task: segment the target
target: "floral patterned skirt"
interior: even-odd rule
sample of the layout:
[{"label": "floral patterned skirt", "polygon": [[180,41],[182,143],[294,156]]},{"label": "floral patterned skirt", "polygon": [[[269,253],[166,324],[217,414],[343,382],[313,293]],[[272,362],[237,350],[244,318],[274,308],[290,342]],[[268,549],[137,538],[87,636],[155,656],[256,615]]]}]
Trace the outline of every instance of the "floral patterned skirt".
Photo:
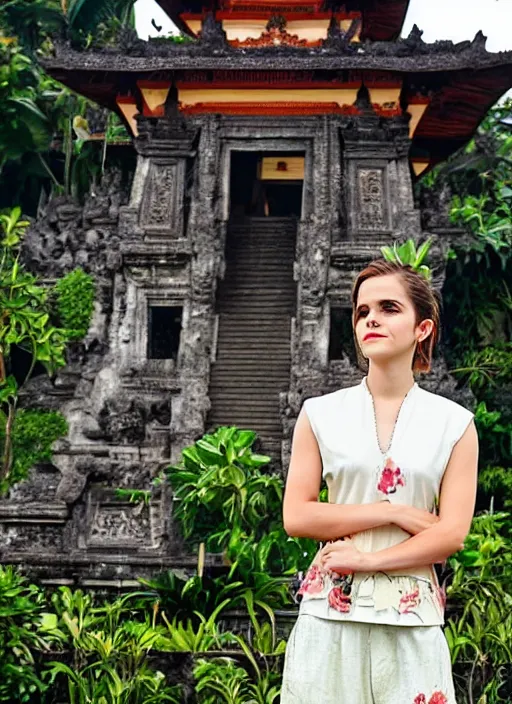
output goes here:
[{"label": "floral patterned skirt", "polygon": [[305,614],[300,614],[290,634],[285,656],[280,704],[312,704],[317,701],[326,704],[444,704],[456,704],[448,644],[440,626],[426,626],[408,627],[328,620]]}]

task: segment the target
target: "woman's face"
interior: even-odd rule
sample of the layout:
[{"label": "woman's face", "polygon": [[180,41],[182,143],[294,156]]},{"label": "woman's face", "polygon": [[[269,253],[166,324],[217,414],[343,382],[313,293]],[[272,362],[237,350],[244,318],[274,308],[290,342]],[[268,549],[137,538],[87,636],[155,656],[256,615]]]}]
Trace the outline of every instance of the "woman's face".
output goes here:
[{"label": "woman's face", "polygon": [[[423,321],[420,325],[416,325],[416,314],[412,303],[398,274],[392,274],[369,278],[359,288],[355,319],[355,331],[357,340],[364,356],[373,360],[384,360],[411,354],[411,360],[417,342],[427,336],[429,329],[429,321]],[[379,335],[367,338],[368,334]]]}]

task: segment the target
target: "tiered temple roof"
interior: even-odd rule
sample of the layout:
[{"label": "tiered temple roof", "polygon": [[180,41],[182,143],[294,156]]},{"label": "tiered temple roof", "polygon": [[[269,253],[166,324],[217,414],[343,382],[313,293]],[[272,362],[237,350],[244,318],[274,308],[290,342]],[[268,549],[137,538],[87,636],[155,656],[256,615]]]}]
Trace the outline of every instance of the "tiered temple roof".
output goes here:
[{"label": "tiered temple roof", "polygon": [[359,113],[356,100],[360,86],[367,86],[374,111],[383,118],[410,114],[411,160],[417,174],[446,158],[469,140],[488,110],[512,84],[512,52],[490,53],[485,49],[486,38],[479,32],[472,41],[425,43],[417,26],[407,38],[394,39],[400,31],[407,7],[407,0],[354,0],[343,5],[312,0],[223,0],[206,13],[198,0],[158,0],[172,19],[196,36],[181,44],[159,38],[142,41],[131,31],[122,36],[118,47],[79,51],[57,44],[55,56],[44,63],[52,76],[95,101],[121,113],[136,135],[136,115],[162,116],[171,85],[176,85],[180,110],[186,114],[211,113],[257,115],[317,114],[334,113],[348,116]]},{"label": "tiered temple roof", "polygon": [[[362,39],[385,41],[395,40],[400,34],[409,4],[409,0],[350,0],[343,2],[333,0],[326,2],[322,0],[215,0],[209,9],[215,9],[217,18],[227,21],[233,21],[237,19],[251,19],[268,16],[269,12],[283,15],[290,21],[308,18],[309,23],[317,20],[328,20],[333,13],[343,17],[361,17],[363,28],[361,34]],[[187,33],[192,33],[193,22],[203,14],[206,3],[202,0],[157,0],[158,3],[177,26]]]}]

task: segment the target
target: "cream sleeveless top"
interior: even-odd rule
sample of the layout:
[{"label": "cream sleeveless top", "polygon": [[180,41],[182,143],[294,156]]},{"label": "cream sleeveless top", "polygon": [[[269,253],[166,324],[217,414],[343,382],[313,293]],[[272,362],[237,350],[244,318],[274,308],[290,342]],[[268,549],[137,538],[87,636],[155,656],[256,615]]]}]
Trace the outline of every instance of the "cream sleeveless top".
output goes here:
[{"label": "cream sleeveless top", "polygon": [[[304,406],[319,446],[330,503],[347,504],[362,504],[383,501],[408,505],[434,512],[443,475],[453,447],[463,434],[474,414],[455,402],[422,389],[415,383],[404,399],[397,418],[390,448],[384,458],[378,444],[373,401],[365,377],[360,384],[306,400]],[[300,601],[299,612],[327,619],[407,626],[444,624],[444,597],[433,566],[374,573],[359,572],[341,576],[321,568],[317,553],[301,584],[298,594]],[[365,531],[349,536],[360,551],[374,552],[399,544],[412,536],[395,525],[387,525]]]}]

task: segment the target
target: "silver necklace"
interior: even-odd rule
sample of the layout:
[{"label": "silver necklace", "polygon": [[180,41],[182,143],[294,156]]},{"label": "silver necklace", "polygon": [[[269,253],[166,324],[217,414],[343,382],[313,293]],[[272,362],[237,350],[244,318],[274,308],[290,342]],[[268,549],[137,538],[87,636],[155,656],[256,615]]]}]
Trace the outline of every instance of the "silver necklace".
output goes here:
[{"label": "silver necklace", "polygon": [[368,388],[365,377],[365,386],[370,396],[373,411],[374,429],[377,446],[382,456],[383,460],[385,460],[389,457],[389,453],[391,448],[395,432],[403,405],[413,390],[416,386],[416,381],[411,388],[403,398],[397,413],[387,448],[383,451],[380,445],[374,401],[373,396]]}]

